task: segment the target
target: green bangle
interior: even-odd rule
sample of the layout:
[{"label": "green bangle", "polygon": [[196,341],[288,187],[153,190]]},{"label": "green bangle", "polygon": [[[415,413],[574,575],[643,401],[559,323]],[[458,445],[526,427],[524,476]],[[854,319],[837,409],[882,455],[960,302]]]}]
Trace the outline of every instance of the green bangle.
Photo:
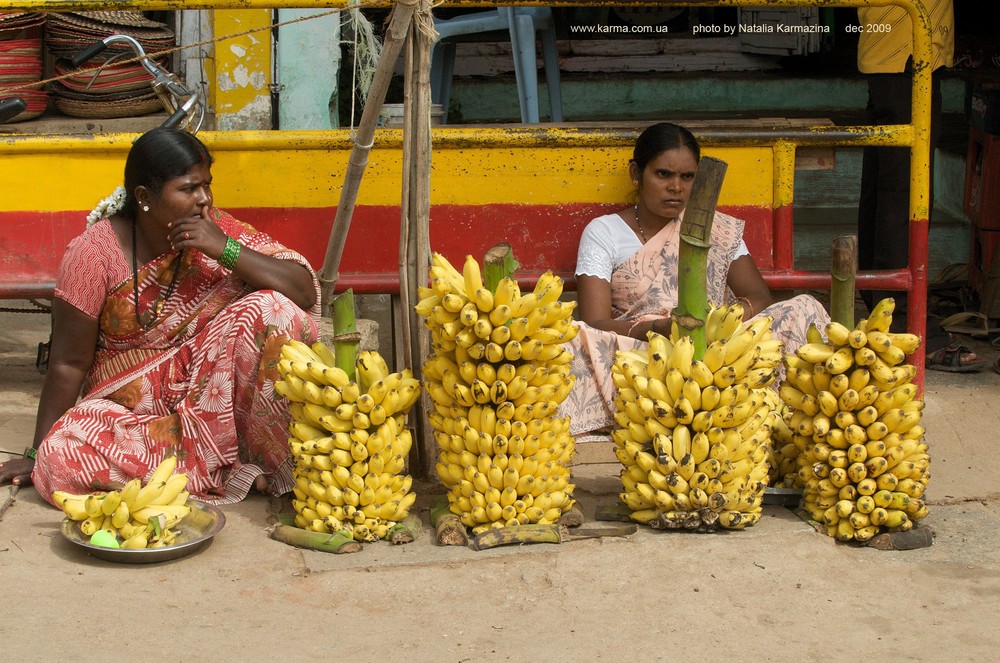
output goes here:
[{"label": "green bangle", "polygon": [[30,447],[25,449],[24,453],[24,457],[30,459],[35,460],[37,455],[37,448]]},{"label": "green bangle", "polygon": [[218,259],[218,263],[230,270],[234,270],[241,251],[241,244],[231,237],[228,237],[224,250]]}]

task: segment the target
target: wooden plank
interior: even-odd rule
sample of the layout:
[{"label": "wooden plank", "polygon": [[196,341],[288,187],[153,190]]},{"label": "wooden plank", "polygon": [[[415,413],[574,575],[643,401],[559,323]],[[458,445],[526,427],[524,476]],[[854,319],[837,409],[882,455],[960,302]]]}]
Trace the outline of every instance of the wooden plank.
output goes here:
[{"label": "wooden plank", "polygon": [[[675,72],[680,71],[757,71],[778,69],[777,59],[741,52],[738,40],[731,38],[714,38],[704,39],[676,38],[662,39],[565,40],[558,42],[561,70],[565,72],[598,72],[609,73],[625,71]],[[497,76],[513,73],[513,60],[509,41],[485,42],[461,42],[456,45],[455,76]]]}]

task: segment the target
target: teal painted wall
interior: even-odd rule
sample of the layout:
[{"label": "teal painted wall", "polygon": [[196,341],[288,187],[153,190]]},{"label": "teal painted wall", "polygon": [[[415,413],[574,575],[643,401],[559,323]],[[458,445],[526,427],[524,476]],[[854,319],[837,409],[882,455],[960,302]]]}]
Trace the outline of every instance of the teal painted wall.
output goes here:
[{"label": "teal painted wall", "polygon": [[[340,14],[336,13],[280,28],[277,45],[277,79],[280,86],[279,107],[279,128],[284,129],[329,129],[338,127],[337,102],[338,79],[340,64]],[[326,12],[318,9],[279,9],[279,20],[283,21]]]}]

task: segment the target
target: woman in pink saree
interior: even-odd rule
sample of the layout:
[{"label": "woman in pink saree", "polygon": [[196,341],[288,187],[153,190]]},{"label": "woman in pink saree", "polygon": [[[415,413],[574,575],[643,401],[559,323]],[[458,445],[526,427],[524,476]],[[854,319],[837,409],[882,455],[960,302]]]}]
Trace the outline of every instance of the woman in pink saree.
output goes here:
[{"label": "woman in pink saree", "polygon": [[[614,426],[614,387],[610,374],[616,351],[643,346],[649,330],[666,335],[670,332],[670,313],[677,303],[679,227],[700,157],[700,147],[690,131],[669,123],[660,123],[647,128],[637,140],[629,169],[633,183],[639,190],[635,206],[592,220],[585,229],[580,243],[576,273],[580,332],[570,345],[574,355],[572,370],[577,381],[571,394],[561,406],[559,414],[571,416],[571,432],[579,443],[607,438],[607,431]],[[772,316],[772,333],[784,342],[788,353],[804,343],[809,324],[825,325],[830,318],[820,303],[806,294],[775,303],[743,241],[743,220],[717,212],[713,222],[707,269],[707,295],[712,306],[740,301],[746,317]]]},{"label": "woman in pink saree", "polygon": [[188,489],[200,500],[223,505],[243,499],[252,488],[280,495],[291,488],[287,403],[273,392],[280,347],[292,337],[310,343],[317,338],[318,282],[306,259],[212,205],[210,155],[198,138],[180,130],[156,129],[141,136],[130,149],[125,168],[124,188],[97,208],[86,231],[70,243],[61,264],[53,304],[53,332],[49,366],[40,400],[34,440],[25,458],[8,461],[0,468],[0,481],[32,482],[47,501],[55,489],[74,493],[117,488],[133,477],[146,478],[165,456],[178,456],[178,471],[189,475]]}]

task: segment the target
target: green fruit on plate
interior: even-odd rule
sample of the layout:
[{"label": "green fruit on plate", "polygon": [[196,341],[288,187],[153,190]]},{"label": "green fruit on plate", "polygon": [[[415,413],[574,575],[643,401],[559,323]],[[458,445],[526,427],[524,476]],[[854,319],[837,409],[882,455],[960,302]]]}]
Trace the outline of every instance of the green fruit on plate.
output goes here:
[{"label": "green fruit on plate", "polygon": [[106,548],[112,548],[116,549],[121,547],[116,536],[107,530],[102,529],[95,532],[90,538],[89,544]]}]

